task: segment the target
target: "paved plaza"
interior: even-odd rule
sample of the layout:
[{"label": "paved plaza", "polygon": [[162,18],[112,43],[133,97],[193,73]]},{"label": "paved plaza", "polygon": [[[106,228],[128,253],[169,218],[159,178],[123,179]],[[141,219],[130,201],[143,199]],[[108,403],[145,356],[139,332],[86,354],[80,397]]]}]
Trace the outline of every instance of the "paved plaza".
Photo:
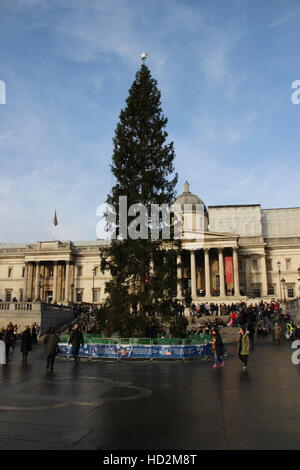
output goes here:
[{"label": "paved plaza", "polygon": [[138,362],[96,361],[81,360],[80,364],[61,358],[56,359],[54,372],[46,372],[42,345],[38,346],[30,355],[28,365],[22,365],[18,348],[8,366],[0,366],[0,449],[28,449],[131,450],[164,449],[173,450],[192,449],[300,449],[300,396],[299,392],[300,366],[292,365],[290,344],[286,343],[276,346],[268,339],[258,339],[254,353],[250,356],[248,370],[243,372],[240,360],[233,356],[234,346],[228,348],[229,356],[223,369],[213,370],[211,362],[198,359],[191,361],[142,361]]}]

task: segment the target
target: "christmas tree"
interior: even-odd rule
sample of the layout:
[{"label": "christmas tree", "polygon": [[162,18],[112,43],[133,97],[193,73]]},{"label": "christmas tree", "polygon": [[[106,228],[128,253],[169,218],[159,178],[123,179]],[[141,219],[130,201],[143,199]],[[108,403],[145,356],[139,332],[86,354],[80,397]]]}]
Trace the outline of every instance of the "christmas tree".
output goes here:
[{"label": "christmas tree", "polygon": [[[175,302],[176,292],[177,256],[180,249],[180,242],[174,239],[171,221],[165,221],[161,215],[156,220],[150,217],[152,206],[165,204],[170,207],[174,201],[177,178],[173,164],[175,156],[173,142],[167,143],[168,135],[166,131],[167,118],[163,115],[161,107],[161,96],[156,80],[152,78],[149,68],[143,62],[129,91],[125,109],[121,110],[113,141],[114,145],[111,170],[115,178],[115,183],[106,201],[116,210],[115,228],[115,236],[109,247],[103,248],[101,252],[102,259],[101,266],[102,271],[109,270],[113,280],[106,284],[107,301],[100,311],[98,317],[99,324],[108,336],[115,332],[124,337],[136,334],[140,336],[150,336],[160,328],[161,322],[169,320],[176,331],[176,325],[183,322]],[[135,233],[140,233],[139,237],[129,236],[121,226],[121,198],[127,197],[127,208],[137,203],[146,208],[146,215],[139,217],[135,225]],[[126,225],[132,225],[138,212],[129,213]],[[171,232],[168,240],[163,239],[163,227]]]}]

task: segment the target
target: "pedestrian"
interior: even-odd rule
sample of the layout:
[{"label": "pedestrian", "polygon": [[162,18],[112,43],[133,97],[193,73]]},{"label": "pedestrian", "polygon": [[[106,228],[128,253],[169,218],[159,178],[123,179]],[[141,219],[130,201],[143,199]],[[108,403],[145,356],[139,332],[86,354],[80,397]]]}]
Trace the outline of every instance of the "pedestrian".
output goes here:
[{"label": "pedestrian", "polygon": [[38,344],[37,341],[37,332],[36,323],[33,323],[32,326],[31,330],[32,342],[33,345],[37,345]]},{"label": "pedestrian", "polygon": [[50,367],[52,371],[54,367],[55,357],[58,353],[58,344],[60,340],[58,336],[56,335],[54,327],[50,327],[45,337],[44,342],[45,346],[45,350],[47,357],[47,362],[46,369],[48,370],[50,365]]},{"label": "pedestrian", "polygon": [[223,356],[224,354],[224,346],[223,341],[218,329],[217,328],[213,328],[211,334],[211,342],[210,342],[212,350],[214,353],[214,363],[213,368],[218,368],[218,363],[221,368],[224,366]]},{"label": "pedestrian", "polygon": [[24,331],[21,335],[21,344],[22,360],[23,362],[27,362],[28,354],[28,352],[32,351],[32,338],[30,328],[29,326],[26,326]]},{"label": "pedestrian", "polygon": [[251,353],[253,350],[254,352],[254,343],[255,327],[255,323],[252,321],[250,321],[247,326],[249,334],[250,346]]},{"label": "pedestrian", "polygon": [[80,329],[79,328],[78,324],[75,324],[74,327],[71,332],[70,337],[68,344],[72,344],[71,354],[75,361],[76,363],[79,359],[78,357],[79,353],[80,347],[84,345],[84,340],[83,335]]},{"label": "pedestrian", "polygon": [[5,365],[6,363],[6,347],[5,343],[3,339],[3,333],[1,329],[0,336],[0,363],[1,365]]},{"label": "pedestrian", "polygon": [[3,339],[5,344],[6,350],[6,363],[9,362],[9,354],[11,347],[14,351],[14,343],[15,339],[14,334],[14,328],[12,324],[8,324],[7,328],[4,333]]},{"label": "pedestrian", "polygon": [[299,321],[295,330],[295,338],[296,340],[300,340],[300,323]]},{"label": "pedestrian", "polygon": [[280,344],[281,335],[282,329],[280,325],[276,322],[274,328],[274,340],[275,344]]},{"label": "pedestrian", "polygon": [[243,364],[243,367],[244,371],[247,367],[248,363],[248,357],[250,353],[250,342],[249,335],[245,327],[241,327],[239,331],[238,348],[238,353],[239,357]]}]

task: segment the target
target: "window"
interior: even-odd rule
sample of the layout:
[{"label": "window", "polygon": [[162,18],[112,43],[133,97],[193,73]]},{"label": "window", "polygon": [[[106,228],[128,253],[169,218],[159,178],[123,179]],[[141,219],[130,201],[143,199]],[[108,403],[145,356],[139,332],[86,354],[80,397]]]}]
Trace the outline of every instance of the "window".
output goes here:
[{"label": "window", "polygon": [[22,267],[22,276],[24,279],[25,275],[25,267]]},{"label": "window", "polygon": [[12,289],[5,289],[5,301],[7,302],[11,302],[12,298]]},{"label": "window", "polygon": [[99,275],[99,267],[98,266],[93,268],[94,270],[94,275],[97,276]]},{"label": "window", "polygon": [[94,288],[93,291],[93,297],[92,295],[93,299],[93,303],[99,303],[100,301],[100,288]]},{"label": "window", "polygon": [[80,277],[82,276],[82,266],[78,266],[77,269],[77,276]]},{"label": "window", "polygon": [[290,271],[291,269],[291,259],[287,259],[285,260],[286,264],[286,271]]},{"label": "window", "polygon": [[242,259],[239,259],[238,263],[239,265],[239,271],[242,272],[244,271],[244,264]]},{"label": "window", "polygon": [[260,297],[261,295],[261,291],[260,284],[253,284],[252,287],[253,297]]},{"label": "window", "polygon": [[83,290],[81,289],[76,289],[76,302],[82,302],[83,296]]},{"label": "window", "polygon": [[275,295],[275,286],[273,285],[268,285],[268,295]]},{"label": "window", "polygon": [[252,266],[253,270],[258,270],[258,261],[259,260],[255,259],[253,260],[252,261]]},{"label": "window", "polygon": [[287,287],[287,297],[289,298],[293,298],[295,296],[294,293],[294,285],[292,284],[288,284]]},{"label": "window", "polygon": [[12,277],[12,273],[13,269],[14,268],[10,267],[8,269],[8,278],[11,278]]},{"label": "window", "polygon": [[19,289],[19,301],[22,302],[23,302],[23,289]]},{"label": "window", "polygon": [[267,259],[266,261],[266,265],[267,271],[271,271],[273,270],[272,263],[272,259]]}]

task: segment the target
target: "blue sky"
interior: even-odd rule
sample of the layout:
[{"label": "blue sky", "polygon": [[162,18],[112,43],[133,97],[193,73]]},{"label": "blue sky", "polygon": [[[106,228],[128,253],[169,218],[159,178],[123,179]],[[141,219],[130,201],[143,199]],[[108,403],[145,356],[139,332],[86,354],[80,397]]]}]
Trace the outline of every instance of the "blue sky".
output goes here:
[{"label": "blue sky", "polygon": [[[162,107],[169,120],[167,128],[169,139],[174,141],[176,154],[175,167],[179,175],[178,194],[187,178],[191,189],[208,205],[261,203],[263,208],[299,206],[300,134],[300,105],[291,104],[292,82],[300,79],[299,38],[300,5],[298,0],[111,0],[1,0],[0,5],[0,78],[7,86],[6,105],[0,104],[0,219],[1,223],[0,242],[29,242],[52,239],[91,240],[96,239],[97,206],[104,202],[113,182],[109,168],[112,152],[112,140],[119,115],[140,62],[139,54],[146,50],[149,54],[148,65],[162,93]],[[60,225],[54,230],[52,223],[55,208]]]}]

